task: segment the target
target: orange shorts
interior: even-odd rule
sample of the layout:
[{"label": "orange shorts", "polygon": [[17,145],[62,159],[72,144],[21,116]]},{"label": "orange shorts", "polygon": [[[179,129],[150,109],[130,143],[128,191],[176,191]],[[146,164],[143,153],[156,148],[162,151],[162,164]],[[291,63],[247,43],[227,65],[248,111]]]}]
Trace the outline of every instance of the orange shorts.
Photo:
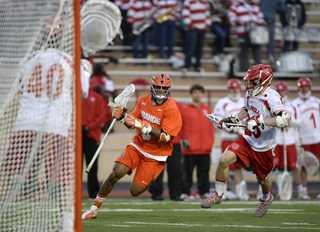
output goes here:
[{"label": "orange shorts", "polygon": [[164,169],[165,165],[166,162],[157,161],[146,157],[142,154],[134,147],[132,145],[128,145],[126,148],[115,161],[123,164],[131,168],[131,171],[127,174],[130,175],[136,167],[136,172],[134,177],[134,181],[138,183],[141,187],[146,188],[150,185],[150,183],[156,179],[162,171]]}]

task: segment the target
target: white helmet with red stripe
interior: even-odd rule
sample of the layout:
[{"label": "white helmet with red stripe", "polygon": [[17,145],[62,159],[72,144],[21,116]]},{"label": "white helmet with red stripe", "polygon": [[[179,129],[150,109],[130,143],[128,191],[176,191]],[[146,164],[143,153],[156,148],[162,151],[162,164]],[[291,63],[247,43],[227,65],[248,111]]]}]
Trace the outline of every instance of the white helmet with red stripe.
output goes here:
[{"label": "white helmet with red stripe", "polygon": [[240,97],[241,84],[239,80],[235,78],[231,78],[227,83],[228,90],[228,94],[229,98],[233,101],[238,101],[238,100]]},{"label": "white helmet with red stripe", "polygon": [[283,81],[278,81],[280,82],[277,82],[275,86],[275,90],[279,93],[282,99],[282,100],[284,104],[287,100],[288,98],[288,87],[287,83]]},{"label": "white helmet with red stripe", "polygon": [[269,65],[257,64],[259,65],[255,65],[248,69],[246,76],[243,78],[245,82],[246,90],[253,97],[257,96],[261,91],[261,90],[267,86],[269,86],[273,78],[273,73],[271,68],[270,65]]},{"label": "white helmet with red stripe", "polygon": [[311,95],[311,87],[312,85],[310,79],[306,77],[302,77],[298,79],[297,83],[298,93],[299,97],[305,100],[307,100]]}]

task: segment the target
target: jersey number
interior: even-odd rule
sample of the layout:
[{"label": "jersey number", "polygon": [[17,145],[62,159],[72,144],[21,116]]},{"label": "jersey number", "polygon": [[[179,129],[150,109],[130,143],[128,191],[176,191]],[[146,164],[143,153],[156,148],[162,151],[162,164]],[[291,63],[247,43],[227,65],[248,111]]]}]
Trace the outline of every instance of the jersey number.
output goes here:
[{"label": "jersey number", "polygon": [[314,124],[314,128],[317,128],[315,119],[314,114],[313,112],[310,117],[310,119],[312,119]]},{"label": "jersey number", "polygon": [[[54,64],[50,66],[46,76],[46,81],[45,92],[48,98],[52,100],[55,100],[61,95],[65,73],[65,72],[61,64]],[[38,63],[34,69],[28,83],[27,88],[27,92],[30,93],[34,93],[36,98],[40,98],[44,89],[44,87],[42,83],[42,64]],[[57,80],[58,81],[54,82],[54,77],[57,76]]]},{"label": "jersey number", "polygon": [[251,136],[253,133],[253,135],[256,139],[260,137],[261,136],[261,132],[259,127],[255,127],[257,128],[253,131],[255,132],[252,132],[246,129],[245,132],[246,135]]}]

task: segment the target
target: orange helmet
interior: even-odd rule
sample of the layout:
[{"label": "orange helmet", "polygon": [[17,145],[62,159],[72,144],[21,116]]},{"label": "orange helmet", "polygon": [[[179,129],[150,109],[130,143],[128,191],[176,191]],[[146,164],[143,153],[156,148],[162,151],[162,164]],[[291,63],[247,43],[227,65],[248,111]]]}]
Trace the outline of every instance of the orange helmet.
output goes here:
[{"label": "orange helmet", "polygon": [[153,99],[155,102],[155,103],[160,105],[164,103],[168,98],[171,92],[172,80],[170,76],[166,74],[162,73],[156,73],[152,78],[150,82],[150,87],[151,87],[150,91]]},{"label": "orange helmet", "polygon": [[257,64],[259,65],[255,65],[248,69],[246,76],[243,78],[245,82],[246,87],[246,91],[253,97],[259,94],[259,93],[264,87],[269,86],[273,78],[273,73],[271,68],[269,65]]},{"label": "orange helmet", "polygon": [[[305,77],[302,77],[298,79],[297,84],[298,94],[300,98],[304,99],[308,99],[310,97],[311,93],[311,85],[312,87],[311,80],[309,78]],[[306,93],[302,93],[301,88],[301,87],[305,87],[303,86],[307,86],[309,87],[309,91]]]}]

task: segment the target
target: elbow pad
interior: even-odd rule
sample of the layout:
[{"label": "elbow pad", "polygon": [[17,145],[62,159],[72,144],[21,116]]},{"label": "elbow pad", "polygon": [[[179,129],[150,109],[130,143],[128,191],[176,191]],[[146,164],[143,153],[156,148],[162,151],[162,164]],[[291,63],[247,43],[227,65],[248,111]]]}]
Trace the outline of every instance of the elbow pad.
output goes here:
[{"label": "elbow pad", "polygon": [[276,127],[279,128],[286,128],[288,127],[290,122],[290,118],[287,112],[285,111],[280,111],[276,116]]},{"label": "elbow pad", "polygon": [[170,141],[171,137],[170,135],[162,131],[161,131],[159,139],[160,142],[164,142],[165,143]]}]

